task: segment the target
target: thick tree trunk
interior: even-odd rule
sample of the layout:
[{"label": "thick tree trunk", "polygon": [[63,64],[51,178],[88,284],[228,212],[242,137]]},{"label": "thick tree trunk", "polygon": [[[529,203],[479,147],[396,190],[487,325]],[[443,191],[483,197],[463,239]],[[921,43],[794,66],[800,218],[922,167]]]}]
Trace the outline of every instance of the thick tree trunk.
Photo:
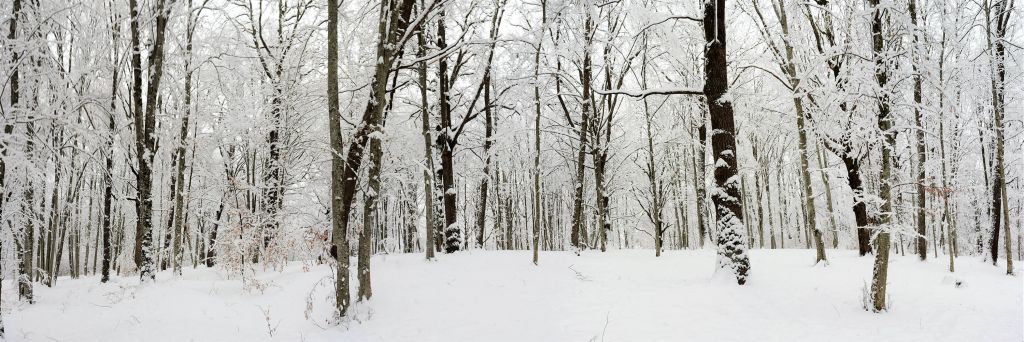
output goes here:
[{"label": "thick tree trunk", "polygon": [[130,0],[132,48],[133,90],[133,112],[135,117],[136,147],[136,155],[138,166],[136,181],[137,195],[137,238],[136,248],[140,270],[140,276],[143,280],[155,278],[155,267],[152,246],[152,202],[152,180],[153,174],[152,163],[157,150],[155,133],[157,101],[159,88],[163,70],[164,43],[168,18],[170,10],[164,0],[156,0],[156,32],[150,56],[149,74],[150,78],[147,86],[145,112],[142,111],[142,77],[139,24],[141,20],[137,0]]},{"label": "thick tree trunk", "polygon": [[712,197],[716,209],[717,231],[718,267],[732,272],[740,285],[745,284],[750,265],[746,249],[743,225],[743,212],[740,201],[734,119],[731,99],[725,96],[729,90],[726,55],[726,43],[725,0],[711,0],[705,2],[703,22],[706,44],[705,86],[704,91],[711,118],[712,136],[712,149],[715,160],[714,172],[716,187]]}]

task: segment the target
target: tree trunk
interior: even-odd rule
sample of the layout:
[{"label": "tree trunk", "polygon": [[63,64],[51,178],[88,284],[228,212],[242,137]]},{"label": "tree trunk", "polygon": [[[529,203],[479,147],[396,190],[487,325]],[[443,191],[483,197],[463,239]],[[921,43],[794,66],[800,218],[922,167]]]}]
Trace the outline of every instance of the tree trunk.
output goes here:
[{"label": "tree trunk", "polygon": [[743,212],[740,201],[734,120],[731,99],[725,96],[729,90],[726,55],[726,47],[725,0],[713,0],[704,2],[704,33],[707,44],[705,51],[706,56],[704,92],[712,121],[712,149],[715,160],[714,174],[716,183],[716,188],[712,195],[717,215],[717,223],[718,267],[729,270],[736,276],[738,285],[745,284],[749,266],[743,227]]},{"label": "tree trunk", "polygon": [[[456,215],[457,205],[457,190],[454,183],[453,139],[450,96],[449,91],[450,80],[448,76],[448,65],[447,58],[439,58],[439,89],[440,129],[438,143],[441,149],[441,166],[442,198],[444,210],[444,252],[449,253],[458,251],[461,246],[461,237]],[[442,50],[447,48],[445,33],[445,10],[439,11],[437,39],[437,49]]]},{"label": "tree trunk", "polygon": [[698,231],[698,247],[702,249],[704,246],[707,234],[706,214],[708,213],[706,207],[706,193],[705,184],[706,182],[705,137],[706,128],[705,124],[706,118],[702,112],[701,117],[701,122],[697,131],[698,141],[696,147],[691,146],[693,183],[695,188]]},{"label": "tree trunk", "polygon": [[378,111],[373,115],[379,115],[372,120],[380,123],[370,135],[369,146],[369,169],[367,173],[367,183],[368,189],[364,192],[363,203],[363,224],[358,235],[357,268],[358,290],[357,301],[369,300],[372,296],[370,261],[371,255],[371,238],[378,223],[377,206],[380,189],[380,179],[382,154],[381,139],[385,117],[383,111]]},{"label": "tree trunk", "polygon": [[[540,90],[540,67],[544,33],[547,24],[546,17],[546,0],[541,0],[541,24],[536,47],[536,51],[534,61],[534,103],[535,111],[534,142],[533,195],[533,225],[532,248],[533,252],[532,261],[535,265],[539,265],[539,257],[541,226],[542,219],[541,212],[541,168],[540,164],[541,154],[541,120],[542,116]],[[488,126],[486,146],[490,145],[490,116],[488,112]],[[488,154],[488,164],[490,159]],[[480,192],[484,195],[483,191]]]},{"label": "tree trunk", "polygon": [[910,15],[912,36],[913,35],[911,50],[911,63],[913,79],[914,120],[916,128],[916,144],[917,166],[916,184],[917,200],[916,210],[917,214],[916,227],[917,234],[916,245],[918,256],[922,261],[927,259],[926,218],[926,200],[925,187],[926,175],[925,166],[926,158],[924,140],[924,128],[921,120],[922,116],[921,108],[922,104],[922,78],[921,73],[918,69],[918,64],[922,62],[918,56],[919,42],[919,28],[916,10],[916,0],[909,0],[908,9]]},{"label": "tree trunk", "polygon": [[[16,255],[19,259],[17,280],[19,297],[33,304],[31,277],[33,250],[33,237],[32,210],[26,210],[29,215],[27,223],[22,231],[23,239],[19,239],[15,235]],[[20,70],[18,66],[19,54],[16,49],[12,49],[12,69],[10,77],[10,90],[9,105],[12,110],[18,110],[20,99]],[[5,189],[0,192],[0,213],[2,213],[2,206],[6,203],[7,185],[7,157],[9,152],[7,143],[0,141],[0,188]],[[9,21],[9,32],[7,38],[10,43],[16,40],[18,30],[17,26],[21,12],[21,0],[14,0],[12,4],[12,15]],[[13,120],[7,120],[3,127],[4,136],[12,136],[14,129]],[[25,188],[25,201],[31,205],[32,201],[32,187],[30,182]],[[29,130],[27,147],[31,149],[31,127]],[[0,318],[0,339],[3,334],[3,327],[2,318]],[[32,152],[28,151],[26,158],[30,158]]]},{"label": "tree trunk", "polygon": [[891,131],[893,121],[890,117],[889,96],[887,92],[887,67],[884,59],[885,47],[882,29],[882,10],[879,6],[879,0],[868,0],[869,7],[872,11],[872,37],[873,57],[875,65],[875,76],[879,94],[878,115],[877,119],[879,132],[883,135],[880,182],[881,214],[880,231],[876,239],[877,248],[870,293],[870,309],[875,312],[886,311],[886,293],[890,244],[890,235],[888,230],[892,220],[891,179],[891,160],[892,149],[895,148],[896,132]]},{"label": "tree trunk", "polygon": [[587,141],[591,111],[591,98],[592,60],[591,53],[592,49],[593,27],[594,26],[589,5],[585,5],[583,9],[585,17],[584,30],[584,40],[583,63],[581,75],[582,93],[581,105],[582,109],[579,129],[580,145],[576,160],[576,170],[572,227],[570,238],[571,245],[577,253],[585,247],[586,240],[584,229],[584,189],[586,154],[588,146]]},{"label": "tree trunk", "polygon": [[1000,0],[994,4],[995,19],[985,12],[990,30],[993,18],[995,22],[995,27],[989,42],[992,53],[993,66],[992,95],[994,122],[993,128],[995,149],[994,158],[995,164],[992,201],[992,225],[993,237],[991,241],[993,264],[995,264],[998,256],[998,241],[1000,228],[1005,230],[1004,241],[1007,275],[1013,275],[1011,244],[1012,239],[1009,221],[1009,216],[1004,155],[1004,134],[1005,129],[1003,119],[1005,112],[1005,85],[1006,73],[1004,64],[1005,54],[1005,40],[1008,23],[1011,14],[1012,0],[1009,6],[1005,0]]},{"label": "tree trunk", "polygon": [[[111,25],[112,33],[111,39],[112,47],[112,62],[114,66],[113,70],[111,86],[110,109],[108,120],[109,135],[106,140],[107,145],[104,180],[104,198],[102,224],[102,243],[101,282],[106,283],[109,279],[111,264],[111,218],[113,175],[114,171],[113,160],[113,151],[116,132],[116,123],[114,114],[117,108],[117,89],[120,66],[118,61],[117,44],[120,34],[119,25]],[[115,15],[112,22],[116,23],[119,22],[119,16]]]},{"label": "tree trunk", "polygon": [[825,190],[826,205],[829,215],[830,229],[832,233],[832,248],[837,250],[839,241],[838,231],[838,227],[836,223],[832,195],[828,172],[826,170],[828,166],[827,160],[819,145],[817,152],[819,164],[819,168],[821,168],[821,175]]},{"label": "tree trunk", "polygon": [[157,151],[155,134],[157,99],[163,68],[164,43],[166,34],[166,29],[170,8],[165,7],[165,0],[156,0],[156,32],[150,56],[149,74],[150,78],[147,86],[145,112],[142,107],[142,77],[139,24],[141,20],[137,0],[129,0],[131,15],[132,66],[133,72],[133,112],[135,119],[136,153],[138,168],[136,179],[137,197],[137,235],[136,252],[140,268],[140,279],[155,279],[155,268],[152,247],[152,181],[153,173],[152,164]]},{"label": "tree trunk", "polygon": [[[418,69],[419,73],[420,109],[422,120],[422,133],[424,140],[424,156],[426,164],[426,168],[423,172],[424,179],[423,183],[424,189],[425,232],[425,255],[427,260],[433,259],[435,251],[435,220],[434,216],[435,210],[433,190],[434,186],[432,179],[431,173],[434,169],[432,138],[430,132],[430,116],[427,92],[428,85],[427,78],[427,68],[426,63],[419,63]],[[417,33],[418,44],[417,57],[421,58],[425,56],[426,43],[422,28]]]},{"label": "tree trunk", "polygon": [[328,69],[328,113],[331,124],[331,141],[333,149],[332,168],[332,219],[333,255],[337,260],[336,290],[336,308],[339,316],[346,316],[350,300],[348,291],[349,273],[349,260],[347,235],[348,227],[348,219],[355,193],[358,173],[363,160],[363,153],[372,132],[380,130],[378,121],[386,107],[387,82],[390,75],[393,62],[401,57],[402,50],[397,48],[409,24],[409,20],[414,0],[403,0],[382,3],[378,31],[377,55],[374,76],[370,84],[371,91],[361,122],[349,143],[347,154],[345,160],[341,160],[341,148],[342,144],[337,93],[337,40],[336,31],[337,17],[335,0],[330,0],[329,7]]},{"label": "tree trunk", "polygon": [[184,223],[183,224],[184,210],[184,186],[186,149],[188,145],[189,122],[192,102],[192,79],[191,60],[193,44],[194,19],[190,12],[186,35],[184,94],[184,114],[182,119],[178,145],[175,153],[177,168],[174,192],[174,216],[172,262],[174,273],[181,275],[182,252],[181,247]]},{"label": "tree trunk", "polygon": [[349,286],[349,249],[347,235],[348,228],[347,219],[348,210],[343,199],[345,195],[345,184],[347,175],[345,171],[345,162],[342,157],[344,147],[341,132],[341,125],[338,92],[338,35],[337,31],[338,21],[338,0],[327,0],[328,22],[327,75],[328,116],[331,153],[331,194],[332,254],[336,261],[336,282],[335,293],[337,316],[345,316],[350,303]]}]

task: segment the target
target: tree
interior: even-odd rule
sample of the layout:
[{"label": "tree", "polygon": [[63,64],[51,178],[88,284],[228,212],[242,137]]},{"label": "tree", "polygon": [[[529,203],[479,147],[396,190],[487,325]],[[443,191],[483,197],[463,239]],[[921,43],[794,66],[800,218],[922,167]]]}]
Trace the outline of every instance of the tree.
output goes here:
[{"label": "tree", "polygon": [[908,6],[911,22],[912,39],[911,52],[913,75],[914,118],[916,129],[917,176],[916,180],[917,200],[917,233],[916,246],[920,260],[926,260],[927,256],[926,225],[926,199],[925,188],[926,172],[925,165],[926,159],[924,137],[925,131],[921,121],[922,115],[922,75],[917,65],[922,65],[920,39],[921,34],[919,26],[916,5],[916,0],[909,0]]},{"label": "tree", "polygon": [[736,282],[741,285],[745,284],[750,267],[743,227],[743,209],[740,203],[740,188],[736,162],[736,146],[735,127],[731,97],[727,95],[729,91],[729,78],[725,55],[726,47],[725,24],[725,0],[704,1],[704,40],[706,40],[704,73],[705,77],[704,92],[711,118],[711,154],[715,161],[715,187],[711,193],[711,198],[715,205],[718,233],[718,267],[732,272],[736,277]]},{"label": "tree", "polygon": [[[112,251],[111,230],[112,218],[111,214],[112,208],[114,165],[114,153],[113,153],[116,131],[115,111],[117,110],[117,90],[121,67],[117,46],[120,38],[120,16],[112,13],[111,29],[112,64],[113,68],[111,84],[110,110],[108,117],[108,130],[106,158],[105,162],[106,168],[104,176],[104,199],[102,219],[102,256],[101,270],[102,274],[101,283],[109,281],[111,266]],[[110,10],[115,13],[114,9]]]},{"label": "tree", "polygon": [[769,31],[768,25],[763,15],[757,0],[753,0],[753,9],[761,23],[762,36],[768,44],[776,59],[780,69],[786,76],[787,86],[793,93],[792,100],[796,118],[796,126],[798,135],[800,167],[800,181],[806,214],[805,219],[812,234],[816,252],[816,262],[827,262],[821,231],[817,226],[815,204],[808,160],[808,145],[807,130],[804,125],[806,117],[801,85],[803,79],[799,74],[795,61],[794,48],[792,44],[793,36],[790,31],[790,27],[787,14],[787,4],[782,0],[771,4],[780,26],[782,34],[782,47],[777,46]]},{"label": "tree", "polygon": [[581,80],[581,117],[579,123],[579,141],[580,145],[576,160],[576,175],[571,234],[570,242],[577,253],[585,247],[586,239],[583,213],[584,197],[585,167],[588,143],[588,126],[591,120],[592,102],[591,98],[592,64],[592,50],[594,30],[594,25],[591,13],[592,9],[588,0],[581,7],[584,17],[583,41],[584,39],[582,69],[580,74]]},{"label": "tree", "polygon": [[345,190],[343,177],[345,164],[342,155],[343,142],[341,134],[341,122],[338,95],[338,38],[337,34],[338,19],[337,15],[338,7],[338,0],[328,0],[328,36],[327,59],[327,82],[328,112],[331,153],[331,216],[333,241],[331,249],[337,262],[336,266],[336,308],[340,316],[344,316],[349,306],[349,265],[347,231],[347,216],[342,216],[342,212],[348,212],[342,207],[345,203],[341,200]]},{"label": "tree", "polygon": [[[877,219],[869,216],[865,199],[866,190],[861,174],[861,163],[866,157],[866,149],[855,143],[853,117],[857,104],[845,97],[839,101],[839,112],[851,116],[837,137],[818,128],[817,135],[823,142],[822,146],[840,157],[847,171],[848,184],[853,194],[852,208],[855,219],[858,251],[861,256],[871,253],[869,224]],[[831,12],[825,11],[820,15],[821,19],[816,19],[811,11],[812,6],[807,4],[805,13],[813,33],[816,49],[821,56],[828,56],[826,63],[836,90],[842,95],[848,91],[852,81],[849,76],[843,74],[844,67],[850,68],[849,58],[847,54],[836,54],[829,52],[839,50]],[[812,96],[808,96],[809,100],[817,109],[822,110],[822,105]],[[815,121],[813,116],[808,115],[812,125],[820,125]]]},{"label": "tree", "polygon": [[877,116],[878,132],[882,135],[881,150],[880,196],[881,203],[880,224],[875,242],[876,250],[870,294],[870,310],[875,312],[886,311],[886,292],[890,246],[890,236],[889,231],[893,218],[891,193],[892,161],[892,151],[895,147],[896,137],[896,132],[892,130],[893,123],[890,114],[890,90],[886,88],[888,80],[888,70],[885,58],[886,48],[885,41],[883,37],[883,8],[879,7],[879,0],[868,0],[868,4],[872,14],[871,34],[872,38],[872,57],[875,64],[874,72],[878,95],[878,111]]},{"label": "tree", "polygon": [[[541,56],[545,31],[547,23],[547,5],[546,0],[541,0],[540,4],[541,8],[541,24],[539,28],[534,59],[534,88],[533,86],[535,116],[534,131],[534,145],[535,153],[534,157],[533,202],[533,226],[532,249],[533,250],[532,261],[535,266],[539,264],[539,247],[541,224],[541,167],[540,163],[541,157],[541,120],[542,116],[540,88],[541,87],[540,76]],[[482,198],[487,198],[483,190],[481,192]],[[486,208],[482,204],[481,211]],[[490,133],[488,137],[487,145],[489,143]],[[488,122],[488,131],[491,125]],[[488,164],[490,159],[488,154]]]},{"label": "tree", "polygon": [[[331,121],[333,155],[332,162],[332,253],[337,262],[336,289],[336,307],[339,317],[345,317],[349,304],[348,284],[349,278],[349,258],[347,236],[349,215],[354,197],[359,169],[362,163],[365,148],[372,132],[379,129],[380,120],[386,107],[387,83],[391,76],[394,63],[401,58],[403,44],[410,38],[405,34],[410,25],[410,18],[414,0],[388,0],[381,3],[378,30],[377,56],[372,80],[370,84],[370,94],[360,123],[349,142],[345,159],[341,160],[340,114],[337,105],[337,75],[328,76],[328,114]],[[332,73],[336,72],[336,65],[337,38],[335,28],[338,21],[329,18],[329,32],[335,32],[328,40],[331,45],[328,49],[328,70]],[[337,16],[333,9],[337,6],[332,0],[328,5],[330,16]]]},{"label": "tree", "polygon": [[992,67],[992,102],[994,122],[993,129],[995,136],[995,160],[994,181],[992,185],[992,238],[990,242],[992,254],[992,261],[994,265],[998,258],[999,231],[1001,222],[1005,231],[1004,240],[1007,275],[1013,275],[1010,221],[1006,188],[1004,152],[1004,128],[1006,71],[1005,67],[1006,33],[1014,2],[1005,0],[994,0],[994,6],[986,9],[986,24],[989,49],[991,53]]},{"label": "tree", "polygon": [[156,0],[155,38],[149,57],[149,82],[147,82],[145,112],[142,108],[142,80],[141,51],[139,27],[140,21],[138,5],[136,0],[128,0],[131,13],[132,60],[133,78],[133,111],[135,124],[136,146],[136,155],[138,167],[136,180],[137,196],[137,239],[136,248],[137,260],[140,264],[140,276],[143,280],[155,278],[155,267],[152,246],[152,218],[153,198],[152,194],[153,160],[157,150],[155,132],[157,107],[159,87],[163,73],[164,47],[167,23],[171,10],[165,0]]},{"label": "tree", "polygon": [[184,206],[185,161],[188,142],[189,122],[192,103],[192,79],[193,73],[191,60],[193,48],[193,39],[199,16],[209,0],[205,0],[192,15],[192,1],[189,0],[189,10],[186,30],[184,96],[184,112],[182,117],[178,143],[175,155],[177,169],[175,181],[174,198],[174,216],[172,261],[174,273],[181,275],[182,251],[182,243],[184,232]]},{"label": "tree", "polygon": [[[432,181],[431,172],[435,169],[433,157],[433,147],[431,135],[430,116],[428,98],[427,63],[418,63],[418,81],[420,100],[420,114],[422,118],[422,133],[424,141],[424,155],[425,169],[423,170],[424,186],[425,235],[425,256],[427,260],[433,260],[435,249],[435,220],[434,215],[435,209],[433,190],[435,185]],[[424,36],[424,28],[417,29],[417,58],[423,58],[426,53],[426,40]],[[420,8],[424,6],[421,1]]]}]

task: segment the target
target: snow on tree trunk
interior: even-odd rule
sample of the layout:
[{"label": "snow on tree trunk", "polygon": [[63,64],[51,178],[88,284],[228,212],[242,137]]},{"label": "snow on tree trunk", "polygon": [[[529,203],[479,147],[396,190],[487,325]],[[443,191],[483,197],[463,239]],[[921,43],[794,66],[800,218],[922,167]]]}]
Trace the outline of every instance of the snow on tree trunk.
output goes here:
[{"label": "snow on tree trunk", "polygon": [[739,182],[736,153],[735,127],[731,97],[728,93],[729,81],[727,70],[726,49],[725,0],[705,0],[704,15],[704,32],[706,43],[705,82],[704,91],[711,119],[711,127],[712,155],[715,161],[714,166],[715,187],[711,191],[716,213],[718,267],[732,272],[740,285],[744,285],[750,268],[743,221],[743,212],[740,201]]},{"label": "snow on tree trunk", "polygon": [[870,310],[875,312],[886,311],[888,267],[890,249],[891,245],[889,232],[893,219],[891,192],[892,166],[892,151],[895,147],[896,137],[896,132],[892,130],[892,119],[890,115],[890,94],[887,88],[888,70],[885,58],[886,49],[883,34],[883,9],[879,7],[879,0],[868,0],[868,4],[873,14],[871,27],[872,37],[872,55],[875,66],[874,74],[877,83],[878,101],[878,108],[877,119],[878,131],[883,137],[881,146],[880,201],[880,220],[875,241],[876,247],[876,254],[873,269],[873,274],[870,292]]}]

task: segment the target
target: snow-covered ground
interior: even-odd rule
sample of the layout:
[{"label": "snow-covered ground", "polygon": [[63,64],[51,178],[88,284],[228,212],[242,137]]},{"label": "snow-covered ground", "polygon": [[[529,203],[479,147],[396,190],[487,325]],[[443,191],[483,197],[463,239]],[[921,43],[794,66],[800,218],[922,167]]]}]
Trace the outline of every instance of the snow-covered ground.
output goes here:
[{"label": "snow-covered ground", "polygon": [[893,258],[889,273],[890,311],[879,315],[861,309],[861,293],[871,274],[871,257],[857,257],[853,251],[829,251],[830,266],[813,266],[813,250],[751,250],[752,274],[746,286],[738,286],[728,277],[714,274],[714,251],[670,251],[658,259],[648,250],[574,254],[563,252],[542,252],[540,267],[530,264],[530,251],[505,252],[475,251],[440,256],[437,262],[424,262],[422,254],[377,256],[373,261],[373,300],[356,306],[352,320],[336,326],[329,325],[333,281],[329,267],[295,262],[282,272],[258,270],[255,282],[244,283],[219,269],[188,269],[180,279],[161,272],[156,283],[139,287],[136,278],[120,278],[102,285],[97,278],[61,279],[55,288],[37,287],[37,304],[16,304],[10,283],[4,283],[3,305],[9,341],[589,341],[1021,341],[1024,337],[1023,278],[1005,276],[1003,269],[970,257],[958,258],[956,276],[949,275],[944,257],[921,263],[911,256]]}]

